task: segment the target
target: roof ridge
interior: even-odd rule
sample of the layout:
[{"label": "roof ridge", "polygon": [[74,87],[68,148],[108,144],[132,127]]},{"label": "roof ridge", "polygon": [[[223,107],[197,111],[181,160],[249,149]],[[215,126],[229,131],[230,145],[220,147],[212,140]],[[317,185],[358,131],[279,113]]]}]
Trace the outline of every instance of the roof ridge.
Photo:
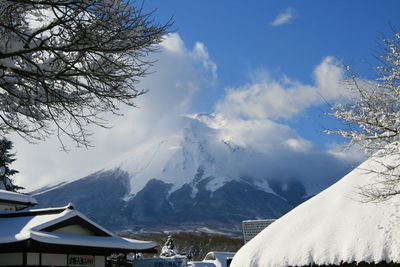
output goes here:
[{"label": "roof ridge", "polygon": [[40,209],[34,209],[19,211],[14,211],[0,212],[0,218],[11,217],[16,217],[33,216],[40,215],[57,214],[62,212],[68,209],[70,210],[74,210],[75,209],[72,203],[69,203],[68,205],[61,207],[44,208]]}]

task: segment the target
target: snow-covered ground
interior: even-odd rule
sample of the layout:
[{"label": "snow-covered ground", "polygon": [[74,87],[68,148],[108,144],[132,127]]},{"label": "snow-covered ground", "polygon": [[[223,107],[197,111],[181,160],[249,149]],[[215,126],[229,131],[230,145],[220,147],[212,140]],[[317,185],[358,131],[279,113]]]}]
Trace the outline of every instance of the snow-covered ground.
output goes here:
[{"label": "snow-covered ground", "polygon": [[[376,173],[382,171],[383,166],[373,158],[366,161],[335,184],[311,199],[307,201],[276,221],[268,227],[238,251],[230,267],[285,266],[324,265],[358,262],[400,262],[400,195],[395,196],[384,202],[365,202],[360,193],[363,188],[374,186],[380,186],[379,182],[382,177]],[[386,156],[378,160],[388,166],[396,166],[400,160],[399,156]]]}]

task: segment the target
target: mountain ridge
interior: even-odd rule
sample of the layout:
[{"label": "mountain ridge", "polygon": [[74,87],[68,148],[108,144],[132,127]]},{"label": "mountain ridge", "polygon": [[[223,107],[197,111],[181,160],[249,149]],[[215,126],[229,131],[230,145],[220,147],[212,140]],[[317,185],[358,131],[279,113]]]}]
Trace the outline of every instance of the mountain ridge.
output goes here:
[{"label": "mountain ridge", "polygon": [[[288,140],[276,144],[276,150],[288,151],[292,154],[286,155],[289,165],[278,165],[275,158],[258,147],[246,143],[225,130],[224,125],[226,121],[214,114],[194,114],[183,118],[183,125],[181,131],[146,142],[136,147],[121,160],[114,162],[102,170],[77,180],[45,188],[44,192],[34,191],[41,206],[64,205],[72,201],[77,208],[96,221],[114,230],[125,231],[141,231],[145,229],[164,229],[168,227],[195,229],[206,227],[217,230],[230,231],[239,231],[241,220],[261,218],[277,218],[284,214],[307,198],[334,182],[333,178],[325,179],[314,177],[326,172],[338,179],[343,173],[334,169],[320,170],[314,171],[312,160],[304,159],[300,162],[293,162],[293,153],[303,153],[287,144]],[[324,155],[327,167],[337,166],[343,169],[343,164],[332,156],[317,152],[316,156]]]}]

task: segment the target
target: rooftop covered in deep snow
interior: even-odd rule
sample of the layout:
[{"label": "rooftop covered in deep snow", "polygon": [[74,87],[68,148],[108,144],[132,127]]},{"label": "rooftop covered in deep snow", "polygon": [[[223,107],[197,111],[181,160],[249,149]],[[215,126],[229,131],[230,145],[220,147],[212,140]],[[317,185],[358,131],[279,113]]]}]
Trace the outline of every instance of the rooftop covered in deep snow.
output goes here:
[{"label": "rooftop covered in deep snow", "polygon": [[381,186],[380,182],[383,176],[379,175],[383,166],[397,166],[400,159],[400,156],[386,156],[378,159],[374,158],[369,159],[339,181],[324,191],[299,206],[273,223],[240,249],[234,258],[231,267],[280,266],[340,265],[344,263],[374,263],[389,262],[400,263],[400,194],[382,202],[365,202],[360,193],[367,187],[376,186]]},{"label": "rooftop covered in deep snow", "polygon": [[7,205],[26,206],[33,206],[37,204],[37,202],[35,198],[29,195],[3,190],[0,189],[0,205]]},{"label": "rooftop covered in deep snow", "polygon": [[6,212],[0,213],[0,249],[2,253],[7,252],[22,251],[44,251],[48,253],[82,253],[100,254],[104,255],[113,253],[154,251],[156,244],[149,241],[142,241],[119,237],[106,229],[95,223],[78,211],[74,209],[72,205],[56,208],[36,209],[13,212]]}]

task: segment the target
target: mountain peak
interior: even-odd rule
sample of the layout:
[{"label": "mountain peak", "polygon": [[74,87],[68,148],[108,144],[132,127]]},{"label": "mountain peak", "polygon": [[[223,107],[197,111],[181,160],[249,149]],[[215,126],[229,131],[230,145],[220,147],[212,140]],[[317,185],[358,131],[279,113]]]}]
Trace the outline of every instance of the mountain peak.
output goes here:
[{"label": "mountain peak", "polygon": [[[244,135],[237,135],[237,130],[244,126],[225,118],[218,114],[197,113],[184,116],[178,130],[156,135],[139,144],[112,164],[88,177],[51,189],[40,195],[40,201],[52,206],[51,198],[58,198],[65,192],[66,203],[70,202],[70,190],[91,190],[91,198],[79,197],[74,201],[78,208],[88,207],[88,211],[102,204],[93,203],[95,194],[113,196],[108,201],[117,210],[109,211],[119,220],[109,223],[129,228],[132,222],[136,222],[138,228],[151,225],[171,223],[189,225],[197,225],[203,221],[201,227],[219,224],[229,224],[229,230],[243,219],[266,218],[274,218],[280,216],[311,195],[323,189],[341,175],[333,166],[338,166],[338,160],[319,151],[304,157],[304,151],[286,145],[288,138],[293,136],[281,136],[273,143],[266,145],[260,145]],[[246,124],[246,134],[255,135],[252,131],[252,124]],[[119,192],[107,193],[105,189],[114,190],[110,183],[114,183]],[[315,166],[313,158],[318,157],[323,166]],[[101,220],[108,220],[106,216]],[[102,190],[96,193],[97,188]]]}]

